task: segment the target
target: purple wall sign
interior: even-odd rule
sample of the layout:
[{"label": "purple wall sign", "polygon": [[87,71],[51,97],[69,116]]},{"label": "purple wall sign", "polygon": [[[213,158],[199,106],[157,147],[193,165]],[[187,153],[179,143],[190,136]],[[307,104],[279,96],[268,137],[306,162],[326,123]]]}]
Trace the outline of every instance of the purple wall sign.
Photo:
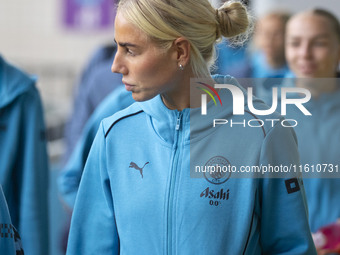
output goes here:
[{"label": "purple wall sign", "polygon": [[115,11],[115,0],[64,0],[64,24],[67,28],[83,30],[92,30],[103,29],[108,28],[113,26]]}]

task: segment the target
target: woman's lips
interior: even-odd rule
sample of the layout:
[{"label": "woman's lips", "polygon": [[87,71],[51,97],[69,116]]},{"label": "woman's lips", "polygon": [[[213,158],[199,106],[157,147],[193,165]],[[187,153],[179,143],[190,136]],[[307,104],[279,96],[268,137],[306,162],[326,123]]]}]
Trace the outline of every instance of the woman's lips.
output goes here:
[{"label": "woman's lips", "polygon": [[130,84],[129,84],[125,82],[122,83],[124,84],[127,91],[132,91],[133,87],[135,86]]},{"label": "woman's lips", "polygon": [[312,74],[314,73],[316,68],[314,67],[316,66],[310,65],[303,65],[305,66],[300,66],[299,69],[301,73],[306,74]]}]

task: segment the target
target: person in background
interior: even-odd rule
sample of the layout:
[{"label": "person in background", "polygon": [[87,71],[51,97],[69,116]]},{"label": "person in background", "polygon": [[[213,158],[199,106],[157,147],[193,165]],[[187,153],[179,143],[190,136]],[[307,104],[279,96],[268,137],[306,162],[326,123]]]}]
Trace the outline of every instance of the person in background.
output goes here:
[{"label": "person in background", "polygon": [[0,182],[7,201],[13,224],[18,230],[21,235],[23,246],[25,250],[25,254],[31,255],[45,255],[49,253],[48,193],[49,171],[42,103],[38,91],[35,86],[36,80],[7,62],[0,55],[0,167]]},{"label": "person in background", "polygon": [[24,255],[24,253],[21,242],[20,235],[12,224],[12,223],[6,200],[4,196],[3,191],[1,185],[0,186],[0,254],[13,255]]},{"label": "person in background", "polygon": [[63,163],[66,163],[74,148],[87,121],[97,106],[101,103],[104,98],[119,86],[122,85],[121,75],[112,73],[109,67],[113,60],[116,50],[116,45],[106,45],[99,48],[93,55],[82,73],[74,94],[74,101],[73,110],[66,124],[64,133],[65,133],[66,148],[64,154]]},{"label": "person in background", "polygon": [[[277,79],[285,77],[289,70],[285,59],[284,46],[285,27],[286,23],[289,18],[290,14],[280,11],[272,11],[262,16],[257,20],[252,40],[252,43],[248,43],[246,47],[236,47],[234,52],[232,55],[234,59],[238,55],[240,62],[229,61],[231,58],[226,55],[225,52],[229,52],[225,46],[223,47],[224,44],[218,44],[217,49],[218,54],[217,65],[219,73],[224,73],[223,70],[227,70],[232,75],[238,78],[256,78],[252,80],[248,79],[242,79],[242,83],[247,87],[251,86],[255,88],[256,96],[262,99],[266,99],[269,90],[271,90],[272,86],[280,83],[281,79]],[[225,69],[223,66],[229,67]]]},{"label": "person in background", "polygon": [[261,17],[257,22],[253,39],[255,48],[254,52],[251,57],[251,72],[250,76],[254,78],[280,78],[285,76],[289,70],[285,58],[285,52],[284,48],[285,44],[285,27],[290,15],[287,13],[276,11],[272,11]]},{"label": "person in background", "polygon": [[[198,105],[190,103],[190,78],[196,77],[205,78],[210,85],[215,83],[232,84],[240,89],[235,79],[229,76],[210,76],[210,68],[214,61],[214,44],[223,36],[232,37],[246,31],[249,23],[247,12],[244,6],[238,2],[227,2],[218,9],[214,9],[207,0],[170,1],[166,0],[123,0],[119,3],[115,24],[115,37],[118,47],[111,71],[122,73],[126,89],[132,92],[132,97],[138,102],[102,121],[91,149],[81,180],[73,212],[67,254],[198,254],[315,254],[305,209],[303,184],[295,175],[290,175],[288,179],[227,178],[223,175],[199,178],[190,178],[190,158],[197,164],[205,163],[215,156],[224,163],[231,162],[234,166],[262,164],[299,163],[293,129],[267,125],[261,129],[239,129],[233,130],[223,127],[211,132],[211,121],[202,121]],[[219,111],[209,102],[210,118],[219,117],[232,118],[232,96],[223,89],[218,94],[226,105]],[[256,107],[266,107],[261,101],[256,100]],[[216,205],[211,205],[209,200],[220,199]],[[246,114],[245,119],[253,118],[252,114]],[[190,145],[195,146],[191,156]],[[272,117],[283,118],[275,113]]]},{"label": "person in background", "polygon": [[288,13],[277,11],[272,11],[260,17],[257,22],[253,40],[254,44],[254,48],[250,56],[249,76],[255,78],[253,81],[256,96],[260,98],[266,102],[267,98],[271,96],[270,94],[272,87],[277,86],[281,83],[284,77],[290,72],[285,58],[285,32],[286,24],[290,16]]},{"label": "person in background", "polygon": [[[285,76],[289,70],[285,60],[284,45],[285,26],[290,14],[278,11],[271,11],[261,17],[257,20],[252,40],[254,45],[253,49],[246,48],[241,52],[239,48],[233,55],[238,56],[242,53],[240,57],[244,61],[234,65],[229,64],[228,71],[238,78],[281,78]],[[224,51],[227,50],[219,44],[218,47],[218,54],[217,64],[219,72],[223,72],[220,62],[224,61],[226,67],[230,58],[225,57]]]},{"label": "person in background", "polygon": [[73,210],[75,201],[83,171],[92,144],[98,129],[102,120],[127,107],[134,102],[130,92],[126,91],[124,87],[122,86],[110,93],[96,109],[86,124],[75,148],[67,163],[60,173],[58,180],[58,189],[63,201],[70,210]]},{"label": "person in background", "polygon": [[285,58],[285,30],[286,24],[290,16],[289,14],[285,12],[272,10],[260,17],[256,23],[255,30],[253,37],[253,46],[251,50],[249,50],[249,59],[248,64],[243,67],[243,77],[255,78],[250,82],[254,88],[256,96],[263,100],[267,103],[268,98],[271,98],[272,87],[280,85],[284,77],[290,72]]},{"label": "person in background", "polygon": [[[340,87],[338,67],[340,58],[340,25],[338,20],[331,12],[321,9],[314,9],[296,14],[288,21],[286,32],[286,57],[294,78],[286,82],[290,86],[308,89],[312,96],[310,101],[304,105],[313,116],[304,116],[299,110],[295,108],[286,113],[288,117],[298,120],[298,124],[295,128],[297,135],[301,162],[302,166],[307,166],[311,169],[322,165],[327,164],[326,171],[314,171],[309,177],[304,180],[309,212],[309,222],[312,232],[316,232],[321,228],[337,221],[340,216],[340,177],[335,168],[340,166],[340,152],[339,148],[340,134]],[[340,252],[340,239],[337,250],[319,248],[319,254],[329,254],[336,251]],[[330,165],[334,165],[333,176],[331,172]]]},{"label": "person in background", "polygon": [[[125,108],[134,102],[131,96],[131,93],[125,90],[126,89],[122,86],[116,89],[107,96],[97,107],[87,122],[77,143],[71,155],[65,165],[60,172],[57,182],[59,195],[66,210],[69,214],[69,219],[71,219],[73,209],[81,178],[89,152],[97,131],[102,120]],[[69,227],[69,221],[62,238],[62,249],[66,252]]]}]

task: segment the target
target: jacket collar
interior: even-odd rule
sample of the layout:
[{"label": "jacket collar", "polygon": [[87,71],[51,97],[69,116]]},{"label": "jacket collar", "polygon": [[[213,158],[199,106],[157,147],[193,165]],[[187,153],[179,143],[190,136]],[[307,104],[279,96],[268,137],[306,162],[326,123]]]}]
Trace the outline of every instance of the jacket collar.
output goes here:
[{"label": "jacket collar", "polygon": [[[184,141],[189,143],[190,139],[193,140],[199,139],[213,132],[214,131],[212,124],[214,119],[227,119],[231,117],[233,113],[233,101],[232,94],[226,89],[221,89],[218,93],[222,101],[222,105],[215,105],[212,100],[207,103],[207,115],[201,115],[201,109],[197,108],[185,109],[181,111],[168,109],[164,104],[160,95],[159,95],[148,101],[138,103],[145,113],[149,116],[151,125],[154,130],[161,138],[163,140],[168,143],[174,143],[176,131],[176,127],[178,124],[178,119],[180,115],[181,121],[180,126],[183,133],[183,137]],[[230,84],[238,86],[243,92],[245,105],[247,104],[246,93],[244,89],[240,87],[235,79],[230,76],[214,75],[213,77],[217,84]]]}]

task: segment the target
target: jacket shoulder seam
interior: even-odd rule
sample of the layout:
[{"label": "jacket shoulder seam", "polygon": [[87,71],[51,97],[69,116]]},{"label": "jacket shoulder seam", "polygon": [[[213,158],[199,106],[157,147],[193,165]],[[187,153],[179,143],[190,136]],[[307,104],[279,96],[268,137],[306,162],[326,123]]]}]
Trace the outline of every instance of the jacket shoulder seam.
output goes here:
[{"label": "jacket shoulder seam", "polygon": [[[244,111],[251,115],[257,119],[257,116],[250,112],[251,111],[246,110]],[[261,127],[263,132],[264,138],[265,138],[267,134],[266,133],[265,128],[264,130],[263,124]]]},{"label": "jacket shoulder seam", "polygon": [[143,110],[139,110],[139,111],[126,115],[123,116],[117,119],[112,123],[108,129],[105,134],[105,139],[109,133],[115,124],[116,124],[120,121],[126,118],[139,114],[143,112]]}]

